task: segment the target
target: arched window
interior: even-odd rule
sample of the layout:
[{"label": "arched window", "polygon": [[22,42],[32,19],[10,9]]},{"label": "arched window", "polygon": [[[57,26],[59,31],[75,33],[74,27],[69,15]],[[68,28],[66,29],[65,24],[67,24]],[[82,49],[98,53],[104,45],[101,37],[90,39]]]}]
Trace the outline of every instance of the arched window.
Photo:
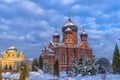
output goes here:
[{"label": "arched window", "polygon": [[66,57],[66,53],[64,53],[63,56],[63,64],[66,64],[67,62]]},{"label": "arched window", "polygon": [[75,63],[75,58],[74,54],[72,55],[71,56],[71,63]]},{"label": "arched window", "polygon": [[57,60],[59,60],[59,57],[57,53],[55,56],[56,61]]},{"label": "arched window", "polygon": [[14,53],[13,56],[14,58]]}]

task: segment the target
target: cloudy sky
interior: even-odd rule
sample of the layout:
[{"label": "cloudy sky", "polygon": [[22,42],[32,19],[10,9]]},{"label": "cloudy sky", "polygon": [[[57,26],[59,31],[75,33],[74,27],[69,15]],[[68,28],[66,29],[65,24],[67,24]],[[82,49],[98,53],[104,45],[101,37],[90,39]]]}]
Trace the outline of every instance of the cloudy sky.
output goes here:
[{"label": "cloudy sky", "polygon": [[[101,57],[112,58],[114,47],[116,43],[117,42],[120,46],[120,41],[119,43],[118,38],[120,38],[120,1],[118,0],[0,0],[0,53],[1,53],[8,48],[13,44],[17,47],[18,51],[23,51],[26,57],[30,58],[33,57],[38,57],[41,53],[41,49],[46,45],[52,40],[52,36],[56,30],[58,31],[61,36],[63,34],[62,33],[61,29],[64,24],[66,24],[68,16],[71,16],[73,23],[77,25],[79,29],[78,33],[78,37],[79,37],[81,32],[82,32],[82,27],[84,24],[86,32],[89,34],[89,42],[90,46],[93,50],[94,55],[98,58]],[[79,41],[80,43],[80,37]]]}]

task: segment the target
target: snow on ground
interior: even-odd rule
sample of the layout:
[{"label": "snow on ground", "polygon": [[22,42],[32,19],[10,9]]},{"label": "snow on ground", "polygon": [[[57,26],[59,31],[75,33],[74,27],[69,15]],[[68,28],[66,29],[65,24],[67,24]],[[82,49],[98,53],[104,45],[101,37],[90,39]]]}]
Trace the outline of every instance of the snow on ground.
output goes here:
[{"label": "snow on ground", "polygon": [[[103,79],[103,75],[101,74],[99,74],[95,76],[82,76],[70,77],[66,77],[66,73],[65,72],[61,72],[60,75],[60,77],[59,78],[49,74],[45,74],[40,70],[37,72],[30,72],[30,79],[33,80],[59,80],[57,79],[62,80],[103,80],[102,77]],[[19,75],[21,74],[17,73],[12,73],[6,72],[8,73],[2,73],[2,75],[4,79],[7,78],[11,80],[12,79],[19,79]],[[120,80],[120,75],[107,74],[106,76],[106,80]]]},{"label": "snow on ground", "polygon": [[8,72],[6,73],[2,73],[2,77],[5,79],[19,79],[19,75],[21,74],[17,73],[12,73]]}]

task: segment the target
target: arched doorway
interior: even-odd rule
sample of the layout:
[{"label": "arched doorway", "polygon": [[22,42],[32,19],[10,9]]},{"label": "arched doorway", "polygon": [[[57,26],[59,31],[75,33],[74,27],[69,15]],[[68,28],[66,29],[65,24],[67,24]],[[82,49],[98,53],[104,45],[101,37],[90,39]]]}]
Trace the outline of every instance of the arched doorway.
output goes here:
[{"label": "arched doorway", "polygon": [[12,70],[12,66],[10,64],[9,66],[9,70]]},{"label": "arched doorway", "polygon": [[7,70],[8,69],[8,65],[6,64],[5,66],[5,70]]}]

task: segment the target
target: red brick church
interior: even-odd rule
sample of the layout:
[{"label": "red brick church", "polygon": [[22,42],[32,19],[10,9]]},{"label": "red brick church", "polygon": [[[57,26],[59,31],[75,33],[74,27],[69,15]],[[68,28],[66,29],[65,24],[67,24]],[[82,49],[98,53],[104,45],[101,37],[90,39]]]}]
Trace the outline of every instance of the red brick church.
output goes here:
[{"label": "red brick church", "polygon": [[81,35],[80,33],[80,37],[81,41],[82,42],[78,43],[78,38],[77,34],[78,30],[78,27],[74,24],[73,23],[70,18],[69,16],[67,24],[66,24],[62,27],[63,39],[61,44],[60,41],[60,35],[56,32],[54,33],[52,37],[53,37],[53,40],[49,43],[50,44],[42,49],[42,53],[43,63],[51,63],[49,64],[54,65],[55,61],[55,59],[58,59],[59,61],[59,66],[60,70],[65,70],[70,69],[73,65],[74,62],[79,62],[80,58],[82,57],[86,57],[92,60],[93,58],[92,50],[89,46],[88,42],[87,38],[88,40],[88,35],[83,28]]}]

